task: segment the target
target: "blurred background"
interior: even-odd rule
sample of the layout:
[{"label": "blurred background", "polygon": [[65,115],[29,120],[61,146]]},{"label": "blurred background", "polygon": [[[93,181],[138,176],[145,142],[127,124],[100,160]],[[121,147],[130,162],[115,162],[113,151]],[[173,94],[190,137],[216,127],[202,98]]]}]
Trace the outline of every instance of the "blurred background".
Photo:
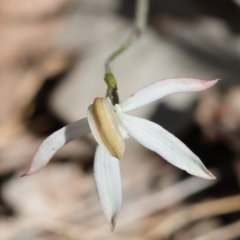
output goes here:
[{"label": "blurred background", "polygon": [[120,98],[124,99],[142,87],[163,78],[174,77],[194,77],[206,79],[222,78],[215,88],[196,94],[176,94],[138,110],[134,114],[147,118],[161,125],[178,137],[195,153],[201,158],[205,165],[215,173],[218,178],[215,182],[193,177],[169,164],[159,156],[143,147],[132,139],[127,140],[125,155],[121,163],[123,183],[123,205],[115,231],[111,232],[99,205],[92,172],[93,159],[96,143],[90,134],[63,147],[46,167],[36,175],[21,178],[41,141],[54,131],[71,122],[86,116],[87,109],[94,99],[105,95],[106,87],[103,81],[104,69],[104,62],[111,52],[120,46],[129,35],[133,26],[135,0],[0,0],[0,184],[0,240],[98,240],[102,239],[157,240],[165,239],[174,240],[217,240],[240,239],[240,57],[240,0],[176,0],[172,1],[160,0],[151,0],[148,27],[140,40],[113,63],[113,70],[118,81]]}]

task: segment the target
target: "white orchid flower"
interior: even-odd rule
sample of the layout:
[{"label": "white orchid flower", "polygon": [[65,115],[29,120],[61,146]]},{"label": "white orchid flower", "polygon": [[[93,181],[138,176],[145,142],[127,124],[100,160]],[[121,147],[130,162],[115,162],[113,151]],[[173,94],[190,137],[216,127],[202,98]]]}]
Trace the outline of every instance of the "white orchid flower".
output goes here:
[{"label": "white orchid flower", "polygon": [[124,139],[129,137],[129,135],[136,139],[140,143],[147,148],[157,153],[170,163],[183,170],[193,175],[208,179],[215,179],[214,175],[209,171],[206,168],[199,158],[183,143],[173,135],[158,125],[150,121],[126,114],[126,112],[142,107],[167,95],[178,92],[188,92],[201,91],[209,88],[215,84],[218,80],[207,81],[199,79],[187,78],[172,78],[158,81],[140,90],[119,104],[113,105],[109,98],[96,98],[93,104],[89,107],[87,118],[81,119],[66,126],[55,132],[46,139],[39,147],[27,172],[23,176],[34,174],[41,170],[50,160],[57,150],[69,142],[91,132],[99,145],[96,150],[94,162],[94,176],[102,209],[113,231],[121,207],[122,195],[122,188],[120,168],[120,160],[123,156],[125,147]]}]

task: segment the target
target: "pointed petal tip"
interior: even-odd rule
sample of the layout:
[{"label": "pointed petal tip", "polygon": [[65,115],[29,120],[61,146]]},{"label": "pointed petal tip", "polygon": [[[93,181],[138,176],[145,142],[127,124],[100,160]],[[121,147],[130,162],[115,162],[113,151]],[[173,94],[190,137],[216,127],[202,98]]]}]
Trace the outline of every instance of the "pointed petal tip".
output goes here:
[{"label": "pointed petal tip", "polygon": [[19,177],[24,177],[30,175],[26,173],[23,174]]},{"label": "pointed petal tip", "polygon": [[111,223],[110,226],[112,233],[114,230],[116,225],[113,223]]},{"label": "pointed petal tip", "polygon": [[215,85],[220,79],[215,79],[213,80],[200,80],[202,84],[202,89],[201,87],[200,91],[205,90]]},{"label": "pointed petal tip", "polygon": [[208,179],[212,180],[216,180],[217,178],[215,175],[208,170],[206,168],[208,175]]},{"label": "pointed petal tip", "polygon": [[[189,172],[192,176],[193,175],[206,179],[211,180],[216,180],[217,178],[215,175],[206,168],[204,167],[205,168],[200,171],[202,172],[198,174],[195,173],[197,172],[193,173]],[[203,172],[201,171],[203,170]]]},{"label": "pointed petal tip", "polygon": [[42,166],[40,166],[37,164],[36,163],[36,154],[33,158],[33,159],[30,165],[25,173],[20,176],[23,177],[24,177],[32,175],[37,173],[41,171],[46,165],[46,164]]},{"label": "pointed petal tip", "polygon": [[211,173],[207,173],[209,174],[202,177],[209,180],[216,180],[217,179],[216,176],[215,176]]},{"label": "pointed petal tip", "polygon": [[39,171],[35,172],[30,170],[32,169],[28,169],[25,173],[20,176],[20,177],[24,177],[32,175],[38,172]]},{"label": "pointed petal tip", "polygon": [[111,231],[115,231],[114,230],[116,226],[117,215],[114,215],[111,219],[111,221],[109,222],[111,230]]},{"label": "pointed petal tip", "polygon": [[220,79],[216,79],[214,80],[203,80],[204,83],[203,84],[205,85],[206,89],[207,89],[213,86],[219,81],[220,81]]}]

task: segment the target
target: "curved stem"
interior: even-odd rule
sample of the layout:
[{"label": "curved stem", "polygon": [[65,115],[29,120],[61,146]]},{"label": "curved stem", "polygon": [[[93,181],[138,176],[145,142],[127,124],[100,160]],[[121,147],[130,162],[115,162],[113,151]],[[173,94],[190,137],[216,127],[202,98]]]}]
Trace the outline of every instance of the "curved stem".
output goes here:
[{"label": "curved stem", "polygon": [[[108,87],[107,94],[107,95],[111,100],[115,99],[117,102],[111,102],[114,104],[118,103],[117,91],[117,83],[115,78],[111,70],[111,63],[124,52],[129,48],[136,39],[140,37],[146,26],[147,22],[147,16],[148,12],[149,0],[137,0],[136,8],[135,13],[135,24],[133,32],[120,48],[119,48],[110,55],[106,61],[105,66],[105,75],[104,79]],[[114,84],[115,88],[113,90],[112,85],[113,84],[109,84],[109,75],[115,81]],[[116,96],[112,96],[111,94],[112,92],[116,92]]]},{"label": "curved stem", "polygon": [[110,55],[107,60],[105,64],[105,72],[107,73],[111,72],[111,68],[110,64],[119,56],[126,50],[130,47],[133,42],[141,35],[145,28],[147,23],[148,6],[149,0],[138,0],[136,5],[135,22],[134,30],[133,31],[129,38],[126,40],[124,44]]}]

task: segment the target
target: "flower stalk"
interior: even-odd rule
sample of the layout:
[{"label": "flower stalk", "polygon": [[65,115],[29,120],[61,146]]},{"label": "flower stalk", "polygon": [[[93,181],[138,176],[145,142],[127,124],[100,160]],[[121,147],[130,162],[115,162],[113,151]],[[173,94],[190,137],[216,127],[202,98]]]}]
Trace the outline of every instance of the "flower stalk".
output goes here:
[{"label": "flower stalk", "polygon": [[128,39],[124,42],[122,46],[116,50],[110,55],[106,61],[105,66],[105,74],[104,78],[105,82],[106,83],[108,88],[106,97],[109,97],[113,105],[118,104],[119,102],[117,90],[117,82],[112,72],[111,67],[111,63],[118,57],[128,49],[135,41],[137,39],[140,37],[146,26],[147,22],[148,9],[149,5],[149,0],[137,0],[136,8],[135,13],[135,20],[134,29]]}]

